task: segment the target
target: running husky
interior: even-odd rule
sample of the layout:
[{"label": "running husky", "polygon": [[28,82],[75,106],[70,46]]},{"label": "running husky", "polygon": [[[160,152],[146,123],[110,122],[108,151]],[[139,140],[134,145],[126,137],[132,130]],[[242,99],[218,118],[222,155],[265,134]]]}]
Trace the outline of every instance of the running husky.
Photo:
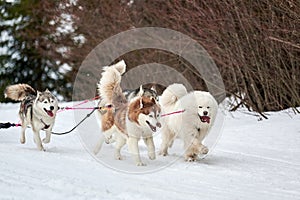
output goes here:
[{"label": "running husky", "polygon": [[[149,97],[153,97],[158,102],[158,96],[155,88],[156,86],[155,84],[151,84],[150,87],[145,87],[141,86],[137,89],[133,90],[124,90],[123,92],[120,86],[121,80],[121,76],[125,73],[126,69],[126,65],[123,59],[114,65],[103,67],[102,77],[97,86],[99,96],[101,96],[101,100],[98,105],[102,109],[97,111],[96,114],[99,119],[102,123],[101,124],[101,130],[105,130],[106,126],[111,127],[110,122],[114,115],[113,114],[120,106],[125,104],[134,98],[144,96]],[[115,141],[114,134],[115,130],[110,130],[112,131],[107,131],[102,134],[96,147],[94,150],[94,153],[97,154],[100,150],[104,141],[108,144]],[[114,101],[114,107],[112,107],[112,101]]]},{"label": "running husky", "polygon": [[209,92],[199,91],[195,91],[188,93],[183,84],[172,84],[166,88],[161,97],[161,104],[165,113],[166,113],[178,110],[185,110],[182,114],[171,115],[163,119],[162,138],[162,142],[160,152],[161,155],[166,156],[168,153],[168,148],[172,146],[174,139],[178,137],[183,140],[185,151],[185,161],[196,161],[199,154],[207,154],[209,149],[201,143],[209,132],[210,128],[212,127],[217,114],[218,105],[215,99]]},{"label": "running husky", "polygon": [[[129,150],[133,157],[137,166],[141,166],[145,165],[141,160],[138,146],[138,142],[142,137],[148,149],[148,155],[151,160],[155,159],[155,148],[152,134],[158,130],[156,129],[161,127],[160,121],[160,114],[161,110],[159,105],[153,96],[144,95],[145,93],[142,86],[140,87],[139,92],[128,101],[127,100],[120,86],[121,76],[125,71],[126,64],[121,61],[115,65],[104,68],[104,72],[102,73],[102,77],[98,86],[100,94],[103,99],[102,104],[111,104],[114,106],[106,109],[108,111],[101,116],[102,131],[105,136],[114,134],[116,143],[115,148],[115,158],[121,160],[122,158],[120,153],[121,149],[125,144],[127,140]],[[104,140],[100,139],[93,152],[97,155]]]},{"label": "running husky", "polygon": [[[58,103],[57,99],[53,96],[49,90],[47,89],[43,92],[36,91],[30,86],[26,84],[17,84],[8,86],[5,90],[5,97],[17,101],[21,101],[19,113],[22,125],[22,129],[21,134],[20,141],[23,145],[25,142],[25,131],[28,125],[31,125],[32,129],[34,133],[34,142],[36,143],[38,150],[46,151],[41,143],[50,143],[51,132],[54,125],[57,109],[58,111]],[[46,132],[46,136],[41,142],[40,133],[39,135],[40,130],[44,130]]]}]

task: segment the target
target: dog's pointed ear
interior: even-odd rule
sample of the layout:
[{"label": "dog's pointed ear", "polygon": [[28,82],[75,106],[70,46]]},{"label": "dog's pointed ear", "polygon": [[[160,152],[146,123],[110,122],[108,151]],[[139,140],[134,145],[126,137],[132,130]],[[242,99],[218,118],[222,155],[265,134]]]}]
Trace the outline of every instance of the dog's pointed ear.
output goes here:
[{"label": "dog's pointed ear", "polygon": [[140,109],[142,109],[144,105],[143,104],[143,100],[144,99],[140,98]]},{"label": "dog's pointed ear", "polygon": [[152,85],[152,87],[150,89],[156,93],[157,93],[157,91],[155,85]]},{"label": "dog's pointed ear", "polygon": [[48,88],[44,91],[47,93],[51,93]]},{"label": "dog's pointed ear", "polygon": [[139,89],[138,96],[141,97],[142,97],[144,93],[143,86],[141,84]]},{"label": "dog's pointed ear", "polygon": [[37,99],[41,94],[41,92],[37,90]]}]

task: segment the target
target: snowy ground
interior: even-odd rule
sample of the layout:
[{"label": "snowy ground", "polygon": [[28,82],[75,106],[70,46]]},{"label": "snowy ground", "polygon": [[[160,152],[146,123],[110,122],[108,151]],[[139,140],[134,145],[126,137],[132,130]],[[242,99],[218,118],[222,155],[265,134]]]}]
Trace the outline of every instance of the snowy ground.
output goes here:
[{"label": "snowy ground", "polygon": [[[143,158],[148,164],[144,169],[149,169],[148,173],[135,174],[119,172],[123,169],[136,170],[130,157],[126,156],[124,161],[115,161],[111,158],[112,166],[120,169],[115,170],[103,165],[110,162],[112,145],[104,145],[103,149],[97,157],[91,156],[83,146],[89,149],[94,139],[88,141],[89,135],[99,134],[98,129],[91,126],[89,120],[82,125],[80,129],[65,136],[52,136],[52,142],[46,145],[46,152],[39,152],[33,143],[31,129],[27,130],[27,142],[23,145],[19,143],[19,136],[20,128],[0,129],[0,199],[95,199],[223,199],[279,199],[300,199],[300,115],[296,115],[290,110],[268,114],[269,119],[260,121],[254,116],[241,110],[236,112],[227,114],[224,119],[224,125],[222,131],[222,135],[212,153],[204,159],[196,163],[185,163],[180,154],[180,144],[176,143],[174,149],[169,158],[159,157],[153,161]],[[18,122],[17,114],[18,110],[18,104],[0,104],[0,122]],[[74,112],[66,111],[58,114],[55,131],[69,130],[74,124]],[[154,166],[160,166],[168,163],[175,157],[173,164],[159,170],[152,170]],[[84,129],[87,137],[79,137],[82,133]],[[156,136],[156,143],[160,140]]]}]

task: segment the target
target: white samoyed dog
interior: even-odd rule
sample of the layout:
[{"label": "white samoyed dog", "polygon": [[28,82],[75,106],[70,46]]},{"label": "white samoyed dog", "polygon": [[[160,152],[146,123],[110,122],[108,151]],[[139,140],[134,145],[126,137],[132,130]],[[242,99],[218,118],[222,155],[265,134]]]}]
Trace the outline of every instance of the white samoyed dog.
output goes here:
[{"label": "white samoyed dog", "polygon": [[207,135],[215,120],[218,108],[218,104],[214,98],[209,92],[199,91],[195,91],[188,93],[184,85],[175,83],[167,87],[161,96],[160,101],[162,108],[162,113],[169,113],[181,110],[184,112],[177,114],[169,115],[163,118],[162,119],[162,142],[160,152],[161,155],[166,156],[168,153],[168,148],[171,147],[175,138],[179,138],[183,140],[185,152],[185,161],[196,161],[199,155],[200,154],[208,154],[208,148],[201,143]]}]

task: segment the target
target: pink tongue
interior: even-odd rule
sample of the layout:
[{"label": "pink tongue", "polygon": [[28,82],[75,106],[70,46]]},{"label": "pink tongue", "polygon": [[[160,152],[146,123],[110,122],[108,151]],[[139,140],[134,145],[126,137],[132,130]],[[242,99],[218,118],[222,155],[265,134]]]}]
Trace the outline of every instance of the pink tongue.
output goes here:
[{"label": "pink tongue", "polygon": [[206,116],[201,116],[201,121],[203,122],[210,123],[210,117]]},{"label": "pink tongue", "polygon": [[47,111],[47,114],[51,117],[55,116],[54,115],[52,111]]}]

